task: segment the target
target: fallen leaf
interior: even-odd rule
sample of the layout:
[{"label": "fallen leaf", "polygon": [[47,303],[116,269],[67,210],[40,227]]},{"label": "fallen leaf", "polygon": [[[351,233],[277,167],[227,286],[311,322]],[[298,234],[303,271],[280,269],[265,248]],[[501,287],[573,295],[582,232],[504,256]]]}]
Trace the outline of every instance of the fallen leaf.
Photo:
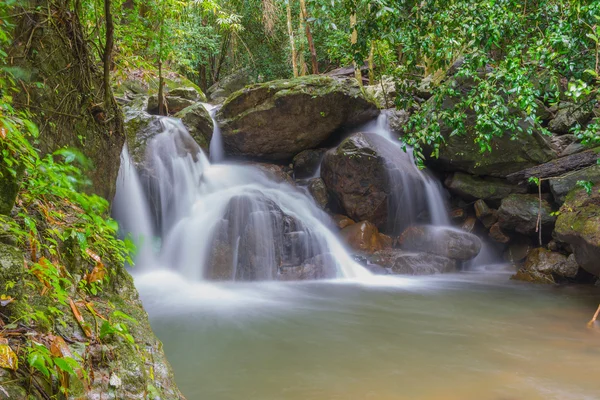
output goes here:
[{"label": "fallen leaf", "polygon": [[58,357],[69,357],[73,358],[72,352],[62,337],[51,335],[47,335],[50,342],[50,350],[53,356]]},{"label": "fallen leaf", "polygon": [[70,307],[78,323],[85,334],[88,338],[92,338],[92,332],[90,327],[85,321],[79,310],[71,298],[69,298]]},{"label": "fallen leaf", "polygon": [[16,371],[18,368],[18,359],[16,355],[13,351],[8,344],[8,340],[4,338],[0,338],[0,367],[3,368],[14,370]]}]

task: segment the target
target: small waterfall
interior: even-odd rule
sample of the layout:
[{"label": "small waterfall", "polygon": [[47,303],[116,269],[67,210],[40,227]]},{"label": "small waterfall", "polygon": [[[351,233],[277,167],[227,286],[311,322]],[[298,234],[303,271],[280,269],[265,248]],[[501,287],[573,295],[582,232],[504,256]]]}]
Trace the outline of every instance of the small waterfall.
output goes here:
[{"label": "small waterfall", "polygon": [[[357,278],[371,275],[352,259],[327,225],[330,220],[326,213],[321,210],[302,192],[289,184],[276,182],[259,169],[247,164],[212,164],[191,137],[179,119],[160,118],[159,132],[148,142],[143,170],[145,193],[141,189],[137,176],[130,163],[124,162],[122,174],[130,177],[119,184],[117,197],[121,200],[115,203],[115,215],[123,223],[124,229],[137,236],[135,221],[148,228],[155,224],[161,239],[161,246],[156,258],[159,265],[178,270],[188,279],[249,280],[331,278],[336,277]],[[142,210],[140,205],[147,202],[152,203],[154,214],[137,212]],[[141,267],[148,260],[138,258],[136,264]],[[136,196],[129,194],[134,189]]]},{"label": "small waterfall", "polygon": [[207,103],[203,103],[204,106],[209,113],[213,123],[213,132],[209,147],[209,155],[211,163],[218,163],[223,161],[225,157],[223,144],[220,127],[215,117],[218,107]]},{"label": "small waterfall", "polygon": [[[441,183],[431,176],[429,172],[419,169],[416,165],[412,149],[393,136],[388,124],[387,116],[382,112],[376,120],[361,129],[366,132],[372,132],[385,140],[384,144],[376,146],[391,167],[387,168],[392,189],[390,204],[389,231],[397,233],[405,227],[416,222],[416,218],[426,203],[430,223],[439,226],[450,226],[450,220],[444,198]],[[408,157],[409,161],[403,160],[404,157]],[[419,179],[414,179],[415,174]]]}]

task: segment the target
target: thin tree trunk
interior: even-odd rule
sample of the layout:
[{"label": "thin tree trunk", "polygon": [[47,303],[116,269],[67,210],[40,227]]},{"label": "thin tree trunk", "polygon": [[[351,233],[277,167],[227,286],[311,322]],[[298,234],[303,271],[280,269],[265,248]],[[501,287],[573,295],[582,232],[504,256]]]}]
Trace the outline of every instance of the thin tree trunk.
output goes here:
[{"label": "thin tree trunk", "polygon": [[297,56],[295,45],[294,35],[292,23],[291,2],[293,0],[287,0],[287,25],[290,42],[291,48],[292,63],[293,73],[294,77],[298,77],[298,73]]},{"label": "thin tree trunk", "polygon": [[[297,56],[298,54],[299,62],[299,75],[302,76],[306,76],[308,72],[307,71],[307,67],[304,56],[304,42],[301,37],[300,40],[300,46]],[[299,18],[299,24],[299,28],[300,35],[304,30],[304,19],[302,13],[300,13]]]},{"label": "thin tree trunk", "polygon": [[164,88],[164,79],[162,71],[162,51],[164,35],[164,7],[161,11],[160,29],[159,36],[158,66],[159,70],[159,77],[158,100],[158,115],[166,115],[165,109]]},{"label": "thin tree trunk", "polygon": [[[350,25],[352,30],[351,39],[351,43],[353,46],[357,43],[358,35],[355,25],[357,20],[356,14],[352,14],[350,17]],[[355,72],[355,77],[360,85],[362,86],[362,75],[360,67],[358,67],[355,60],[353,60],[353,64]]]},{"label": "thin tree trunk", "polygon": [[105,111],[107,112],[112,102],[111,95],[112,94],[110,86],[110,72],[112,60],[112,54],[114,42],[114,27],[111,9],[111,0],[104,0],[105,16],[106,38],[103,61],[104,65],[104,103]]},{"label": "thin tree trunk", "polygon": [[311,52],[312,70],[313,74],[319,74],[317,57],[313,39],[311,34],[310,25],[308,21],[308,15],[305,0],[300,0],[302,19],[304,20],[306,35],[308,43],[310,54]]},{"label": "thin tree trunk", "polygon": [[368,74],[369,80],[369,85],[374,85],[375,83],[374,62],[374,58],[375,42],[371,40],[371,44],[368,61],[369,70]]}]

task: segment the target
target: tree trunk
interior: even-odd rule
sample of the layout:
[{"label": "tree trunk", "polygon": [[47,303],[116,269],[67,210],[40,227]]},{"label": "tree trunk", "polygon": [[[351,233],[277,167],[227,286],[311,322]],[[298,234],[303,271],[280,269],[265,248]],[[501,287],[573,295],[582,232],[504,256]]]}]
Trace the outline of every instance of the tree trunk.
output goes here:
[{"label": "tree trunk", "polygon": [[289,37],[291,48],[292,63],[293,73],[294,77],[298,77],[297,55],[296,52],[292,22],[291,3],[292,0],[288,0],[286,5],[287,9],[287,26]]},{"label": "tree trunk", "polygon": [[312,69],[313,74],[319,74],[317,57],[313,39],[311,34],[310,25],[308,21],[308,15],[305,0],[300,0],[301,11],[303,22],[304,20],[306,35],[307,39],[310,53],[311,53]]},{"label": "tree trunk", "polygon": [[158,114],[161,115],[166,115],[165,110],[164,87],[164,78],[162,72],[162,61],[160,58],[160,54],[159,57],[158,65],[159,71],[159,77],[158,100]]},{"label": "tree trunk", "polygon": [[[302,76],[306,76],[307,74],[307,67],[304,56],[304,42],[301,37],[300,43],[300,47],[297,55],[299,59],[299,75]],[[302,13],[300,13],[299,16],[299,28],[300,35],[304,30],[304,19]]]},{"label": "tree trunk", "polygon": [[110,72],[112,60],[112,54],[114,42],[114,27],[111,9],[111,0],[104,0],[105,15],[106,37],[103,61],[104,65],[104,99],[105,109],[108,110],[112,101],[112,93],[110,89]]},{"label": "tree trunk", "polygon": [[507,181],[516,183],[526,181],[531,177],[536,177],[540,179],[559,176],[571,171],[582,169],[589,166],[594,165],[598,162],[600,151],[600,147],[597,148],[567,156],[530,168],[517,172],[511,174],[507,176]]},{"label": "tree trunk", "polygon": [[368,63],[369,70],[368,73],[369,81],[369,85],[374,85],[375,83],[374,62],[374,58],[375,42],[371,40],[371,45],[369,54]]},{"label": "tree trunk", "polygon": [[[351,39],[351,43],[353,46],[357,44],[358,35],[357,31],[355,27],[357,18],[355,13],[350,16],[350,25],[352,30]],[[362,86],[362,75],[360,67],[358,67],[355,60],[353,60],[353,64],[355,73],[355,77],[357,80],[360,86]]]}]

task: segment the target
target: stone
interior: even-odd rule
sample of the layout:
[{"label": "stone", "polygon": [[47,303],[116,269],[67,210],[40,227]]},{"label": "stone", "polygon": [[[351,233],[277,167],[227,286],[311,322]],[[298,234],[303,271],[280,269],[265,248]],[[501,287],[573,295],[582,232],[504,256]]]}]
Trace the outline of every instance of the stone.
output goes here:
[{"label": "stone", "polygon": [[489,237],[497,243],[506,244],[510,242],[510,238],[507,234],[503,232],[499,224],[495,222],[489,229]]},{"label": "stone", "polygon": [[208,112],[202,103],[196,103],[188,107],[187,107],[175,114],[175,118],[180,118],[182,122],[192,137],[207,155],[208,153],[209,147],[213,132],[213,121]]},{"label": "stone", "polygon": [[522,268],[518,270],[512,279],[522,280],[530,282],[543,283],[555,283],[560,280],[569,278],[574,279],[577,275],[579,267],[572,256],[568,257],[560,253],[551,251],[544,248],[537,248],[530,251]]},{"label": "stone", "polygon": [[[538,196],[533,194],[513,194],[502,200],[501,206],[498,210],[499,225],[503,230],[517,232],[526,235],[535,235],[540,203]],[[541,206],[541,227],[543,235],[549,235],[552,231],[556,218],[552,215],[553,209],[547,200],[542,199]]]},{"label": "stone", "polygon": [[528,254],[534,247],[532,242],[530,238],[526,236],[521,236],[519,235],[511,242],[509,244],[503,255],[503,257],[506,261],[511,263],[516,264],[520,262],[526,258]]},{"label": "stone", "polygon": [[272,180],[279,183],[284,182],[289,184],[295,186],[295,183],[293,179],[290,174],[286,171],[284,167],[279,165],[274,164],[253,162],[249,164],[258,168],[262,171]]},{"label": "stone", "polygon": [[[167,107],[165,111],[170,115],[174,115],[187,107],[194,105],[197,102],[185,98],[174,96],[168,94],[165,95],[165,99]],[[149,97],[148,102],[147,110],[149,114],[157,115],[159,111],[158,95],[153,95]]]},{"label": "stone", "polygon": [[321,254],[309,259],[305,260],[302,265],[292,267],[288,266],[280,268],[276,279],[283,281],[304,280],[332,279],[337,277],[337,262],[334,255],[329,253],[327,254]]},{"label": "stone", "polygon": [[379,112],[372,100],[366,96],[354,79],[340,80],[324,76],[310,76],[287,80],[280,80],[250,86],[231,95],[217,113],[217,119],[221,125],[224,147],[227,154],[237,156],[244,156],[272,160],[283,160],[290,159],[301,151],[317,147],[339,129],[358,125],[366,122],[375,117]]},{"label": "stone", "polygon": [[326,208],[329,202],[329,196],[327,188],[325,184],[321,178],[314,178],[309,181],[308,188],[309,192],[315,201],[318,206],[322,209]]},{"label": "stone", "polygon": [[5,215],[10,215],[17,197],[20,185],[18,177],[13,176],[7,169],[0,154],[0,214]]},{"label": "stone", "polygon": [[[18,249],[10,245],[0,243],[0,282],[2,283],[1,294],[7,295],[17,299],[19,299],[23,291],[23,278],[26,273],[24,266],[24,257],[22,252]],[[12,281],[14,284],[11,288],[7,284]]]},{"label": "stone", "polygon": [[577,262],[583,269],[596,276],[600,276],[600,184],[595,184],[589,196],[583,188],[575,188],[568,194],[563,205],[560,209],[554,232],[554,237],[558,240],[570,244]]},{"label": "stone", "polygon": [[375,225],[367,221],[362,221],[346,227],[340,231],[340,236],[344,242],[348,244],[352,249],[366,253],[372,253],[376,251],[381,250],[387,247],[391,247],[391,244],[386,237],[382,237]]},{"label": "stone", "polygon": [[[381,230],[385,230],[388,226],[391,215],[395,210],[391,210],[389,206],[395,193],[402,193],[413,190],[422,185],[422,181],[408,154],[390,148],[389,143],[384,139],[375,134],[357,133],[344,140],[337,148],[326,153],[321,164],[321,176],[332,196],[332,200],[339,205],[342,211],[352,219],[357,221],[366,220],[372,222]],[[389,179],[388,169],[394,168],[403,172],[403,179],[398,182],[394,182]],[[425,210],[427,204],[416,204]]]},{"label": "stone", "polygon": [[367,257],[368,261],[389,269],[393,274],[414,275],[426,275],[457,272],[457,261],[437,255],[427,253],[413,252],[395,249],[376,251],[373,255]]},{"label": "stone", "polygon": [[461,230],[466,231],[464,232],[472,233],[474,230],[477,223],[477,221],[476,217],[472,216],[468,216],[461,226]]},{"label": "stone", "polygon": [[[427,164],[444,171],[459,171],[481,176],[487,176],[503,178],[512,173],[555,159],[557,155],[548,138],[534,128],[531,134],[526,133],[534,127],[533,122],[524,118],[519,123],[521,130],[507,131],[500,137],[493,137],[490,142],[491,151],[482,153],[479,144],[475,142],[476,136],[474,129],[477,115],[474,111],[468,110],[466,119],[464,123],[466,133],[461,135],[452,134],[453,129],[441,123],[440,133],[444,140],[444,144],[439,148],[439,158],[430,157],[426,160]],[[458,93],[469,91],[473,86],[473,81],[469,79],[460,79],[456,78],[450,83]],[[451,111],[463,98],[459,96],[448,96],[442,100],[441,110]],[[427,101],[435,101],[434,97]],[[434,108],[440,111],[440,106]],[[430,150],[423,153],[430,154]]]},{"label": "stone", "polygon": [[177,97],[192,101],[197,102],[205,101],[205,96],[194,87],[179,87],[171,90],[167,93],[167,97]]},{"label": "stone", "polygon": [[216,83],[209,88],[208,87],[207,93],[212,104],[221,104],[233,93],[244,88],[246,86],[257,82],[257,79],[252,74],[250,68],[242,68],[222,78]]},{"label": "stone", "polygon": [[343,229],[346,227],[356,223],[355,221],[344,215],[338,214],[337,214],[333,216],[333,220],[335,224],[339,229]]},{"label": "stone", "polygon": [[398,239],[398,243],[403,250],[411,251],[424,252],[434,254],[455,260],[466,261],[473,259],[479,254],[482,246],[482,242],[476,235],[453,228],[428,225],[421,225],[407,228]]},{"label": "stone", "polygon": [[585,146],[579,142],[574,142],[570,144],[560,153],[559,157],[563,157],[579,153],[583,151],[588,149],[589,148]]},{"label": "stone", "polygon": [[395,83],[393,78],[389,76],[382,76],[381,81],[373,85],[364,86],[365,91],[376,100],[379,107],[383,109],[395,107],[395,101],[397,93]]},{"label": "stone", "polygon": [[496,223],[498,219],[498,215],[497,210],[492,209],[488,207],[486,203],[482,200],[478,200],[474,203],[474,207],[476,216],[482,223],[486,229],[489,229],[492,225]]},{"label": "stone", "polygon": [[467,215],[466,211],[462,208],[455,208],[451,210],[450,214],[450,218],[454,221],[459,222],[463,222],[467,219]]},{"label": "stone", "polygon": [[524,185],[516,185],[508,183],[506,180],[495,178],[481,178],[461,172],[457,172],[449,176],[445,181],[445,185],[449,191],[467,201],[474,201],[480,199],[487,202],[495,207],[499,206],[501,200],[511,194],[523,194],[527,193],[527,187]]},{"label": "stone", "polygon": [[303,179],[313,177],[318,170],[320,166],[322,159],[327,149],[311,149],[309,150],[305,150],[297,154],[293,159],[293,163],[294,179]]},{"label": "stone", "polygon": [[577,187],[577,181],[588,181],[594,183],[600,183],[600,165],[594,165],[586,168],[568,173],[560,177],[549,179],[550,190],[557,204],[563,204],[567,195],[572,190]]},{"label": "stone", "polygon": [[590,120],[593,114],[593,110],[591,106],[585,105],[579,105],[568,102],[562,102],[558,105],[558,109],[553,119],[551,119],[548,125],[548,129],[553,132],[561,134],[565,134],[569,133],[570,129],[577,124],[584,125]]},{"label": "stone", "polygon": [[405,127],[409,119],[410,115],[408,111],[392,108],[381,111],[387,117],[387,121],[389,129],[393,132],[401,136],[405,133]]}]

